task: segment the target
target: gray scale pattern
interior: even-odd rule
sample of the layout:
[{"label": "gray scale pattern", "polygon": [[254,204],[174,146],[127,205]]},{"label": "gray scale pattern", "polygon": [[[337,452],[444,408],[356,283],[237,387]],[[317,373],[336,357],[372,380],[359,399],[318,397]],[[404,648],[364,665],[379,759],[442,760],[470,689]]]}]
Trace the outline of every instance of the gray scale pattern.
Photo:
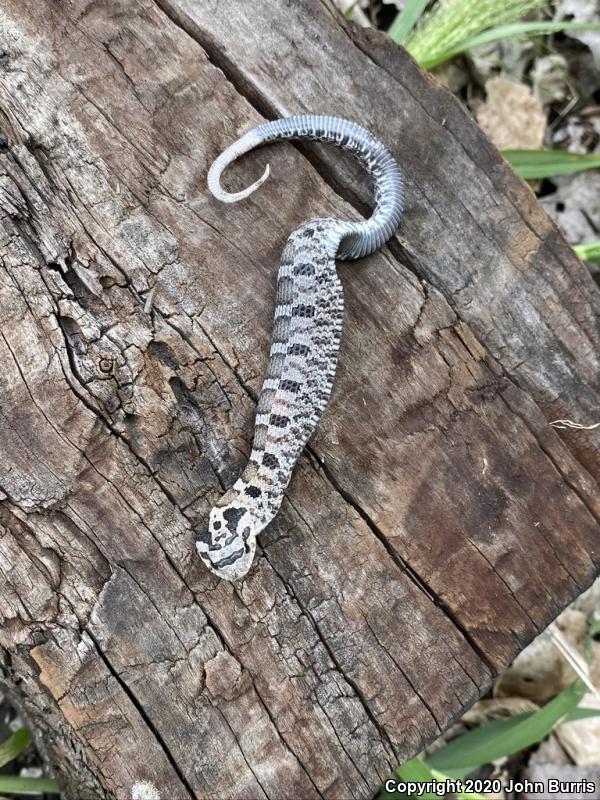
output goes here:
[{"label": "gray scale pattern", "polygon": [[376,250],[391,237],[399,222],[403,203],[403,185],[399,169],[389,151],[370,133],[356,124],[340,118],[306,115],[277,120],[256,127],[224,151],[211,166],[208,177],[209,190],[223,202],[235,202],[248,196],[268,177],[269,167],[261,178],[242,192],[229,194],[220,187],[221,172],[237,157],[262,144],[281,139],[308,139],[332,143],[352,153],[364,166],[374,181],[375,209],[368,221],[353,222],[331,219],[317,219],[304,224],[291,234],[284,249],[278,274],[276,306],[269,362],[258,404],[251,457],[242,475],[211,511],[207,530],[196,531],[196,544],[200,557],[211,571],[228,580],[241,579],[251,566],[256,546],[256,537],[276,515],[280,507],[295,464],[314,430],[329,399],[334,379],[343,321],[343,295],[334,260],[359,258]]}]

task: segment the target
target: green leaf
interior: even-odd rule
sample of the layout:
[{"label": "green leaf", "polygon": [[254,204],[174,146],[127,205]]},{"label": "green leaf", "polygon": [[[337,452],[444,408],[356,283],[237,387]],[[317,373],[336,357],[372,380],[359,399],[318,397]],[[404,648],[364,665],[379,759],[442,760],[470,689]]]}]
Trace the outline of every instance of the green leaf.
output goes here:
[{"label": "green leaf", "polygon": [[[436,780],[425,762],[417,758],[413,758],[396,769],[395,772],[400,779],[407,782],[426,782]],[[418,796],[426,800],[438,800],[438,796],[434,793],[430,792],[424,792]]]},{"label": "green leaf", "polygon": [[[505,719],[494,720],[468,732],[456,738],[440,749],[435,751],[428,758],[428,764],[433,767],[442,769],[451,779],[464,777],[475,768],[471,765],[465,766],[464,762],[468,761],[471,753],[471,747],[476,744],[483,745],[488,742],[493,743],[501,737],[511,732],[515,727],[531,718],[535,712],[528,712]],[[457,762],[454,761],[454,750],[457,750]]]},{"label": "green leaf", "polygon": [[503,150],[502,154],[519,176],[525,179],[533,179],[550,178],[559,175],[572,173],[600,167],[600,153],[579,154],[558,150]]},{"label": "green leaf", "polygon": [[[478,793],[462,791],[457,791],[451,795],[464,800],[488,800],[484,795]],[[444,773],[439,772],[435,770],[431,770],[431,774],[437,781],[446,783],[450,779],[449,776]]]},{"label": "green leaf", "polygon": [[492,43],[504,39],[520,36],[531,36],[542,35],[557,32],[566,32],[576,30],[585,30],[600,31],[600,23],[578,23],[554,21],[521,21],[501,25],[487,30],[479,34],[461,41],[449,48],[440,52],[432,54],[428,57],[419,61],[420,65],[426,69],[430,69],[466,51],[482,45]]},{"label": "green leaf", "polygon": [[29,733],[25,728],[20,728],[11,735],[10,737],[0,744],[0,767],[2,767],[14,759],[25,749],[31,738]]},{"label": "green leaf", "polygon": [[60,794],[60,790],[53,780],[45,778],[23,778],[15,776],[4,775],[0,775],[0,792],[4,792],[12,794]]},{"label": "green leaf", "polygon": [[[579,258],[585,261],[592,262],[600,262],[600,241],[576,246],[575,245],[574,249]],[[600,631],[600,620],[596,620],[597,626],[596,630],[592,633],[591,626],[588,634],[591,638]]]},{"label": "green leaf", "polygon": [[600,709],[588,708],[584,707],[582,708],[578,708],[567,714],[562,722],[566,723],[583,719],[593,718],[596,717],[600,717]]},{"label": "green leaf", "polygon": [[402,44],[406,41],[416,24],[422,15],[430,0],[407,0],[405,6],[397,15],[388,31],[388,35],[397,43]]},{"label": "green leaf", "polygon": [[471,731],[455,739],[426,758],[428,766],[443,772],[452,778],[458,778],[468,774],[481,766],[524,749],[540,741],[548,734],[559,720],[574,710],[587,690],[581,681],[576,681],[541,709],[533,713],[520,715],[504,720],[496,720]]}]

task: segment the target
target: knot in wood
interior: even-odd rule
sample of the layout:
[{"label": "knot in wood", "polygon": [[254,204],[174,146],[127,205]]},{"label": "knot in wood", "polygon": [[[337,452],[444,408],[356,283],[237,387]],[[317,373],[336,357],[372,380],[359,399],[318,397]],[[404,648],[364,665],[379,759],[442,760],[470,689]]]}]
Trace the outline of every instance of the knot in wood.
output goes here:
[{"label": "knot in wood", "polygon": [[225,651],[221,651],[213,658],[205,663],[205,687],[214,699],[219,698],[228,701],[234,700],[244,694],[248,689],[251,683],[251,679],[248,673],[243,671],[240,663],[231,655]]}]

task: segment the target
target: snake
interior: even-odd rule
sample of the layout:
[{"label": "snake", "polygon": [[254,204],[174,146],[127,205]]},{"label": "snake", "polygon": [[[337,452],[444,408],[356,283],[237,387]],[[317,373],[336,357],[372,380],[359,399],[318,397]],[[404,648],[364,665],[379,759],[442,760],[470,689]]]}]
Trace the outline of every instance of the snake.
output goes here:
[{"label": "snake", "polygon": [[375,202],[371,217],[362,221],[345,221],[332,218],[319,218],[308,221],[291,233],[283,250],[277,278],[276,301],[269,361],[258,401],[250,458],[240,478],[220,498],[209,513],[208,526],[195,531],[196,548],[202,561],[211,572],[228,581],[240,580],[248,573],[254,558],[258,536],[278,513],[295,466],[323,412],[331,394],[342,332],[343,290],[336,269],[336,260],[360,259],[379,249],[394,234],[402,214],[404,194],[402,175],[392,154],[372,133],[355,123],[339,117],[300,114],[259,124],[224,150],[211,164],[207,178],[209,190],[218,201],[233,203],[247,198],[267,180],[271,171],[268,164],[260,178],[240,192],[227,192],[221,186],[221,173],[237,158],[262,145],[280,140],[311,140],[335,145],[352,154],[372,178]]}]

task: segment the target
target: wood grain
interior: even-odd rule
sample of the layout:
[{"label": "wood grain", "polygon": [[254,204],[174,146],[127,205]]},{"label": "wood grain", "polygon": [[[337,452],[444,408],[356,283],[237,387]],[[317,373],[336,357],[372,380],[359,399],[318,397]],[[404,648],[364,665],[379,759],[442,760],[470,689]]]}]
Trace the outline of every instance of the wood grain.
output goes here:
[{"label": "wood grain", "polygon": [[[488,687],[493,676],[598,573],[598,433],[566,433],[564,440],[547,424],[552,417],[590,415],[598,404],[598,291],[525,185],[515,178],[457,103],[384,38],[348,27],[326,3],[231,3],[6,0],[0,12],[0,349],[3,377],[0,393],[0,564],[6,589],[0,594],[5,681],[27,712],[66,791],[74,798],[130,798],[136,782],[151,781],[165,798],[369,798],[396,764],[424,747]],[[278,257],[290,230],[314,216],[358,217],[369,199],[363,176],[335,152],[284,144],[254,154],[232,170],[231,185],[242,185],[271,160],[274,177],[243,205],[222,207],[205,190],[206,169],[225,144],[266,117],[306,110],[342,114],[369,126],[395,153],[407,176],[408,208],[396,241],[369,259],[340,266],[347,308],[339,369],[332,401],[291,483],[281,514],[262,536],[258,561],[247,579],[234,587],[205,572],[194,554],[192,529],[241,470],[249,453],[255,403],[267,358]]]}]

